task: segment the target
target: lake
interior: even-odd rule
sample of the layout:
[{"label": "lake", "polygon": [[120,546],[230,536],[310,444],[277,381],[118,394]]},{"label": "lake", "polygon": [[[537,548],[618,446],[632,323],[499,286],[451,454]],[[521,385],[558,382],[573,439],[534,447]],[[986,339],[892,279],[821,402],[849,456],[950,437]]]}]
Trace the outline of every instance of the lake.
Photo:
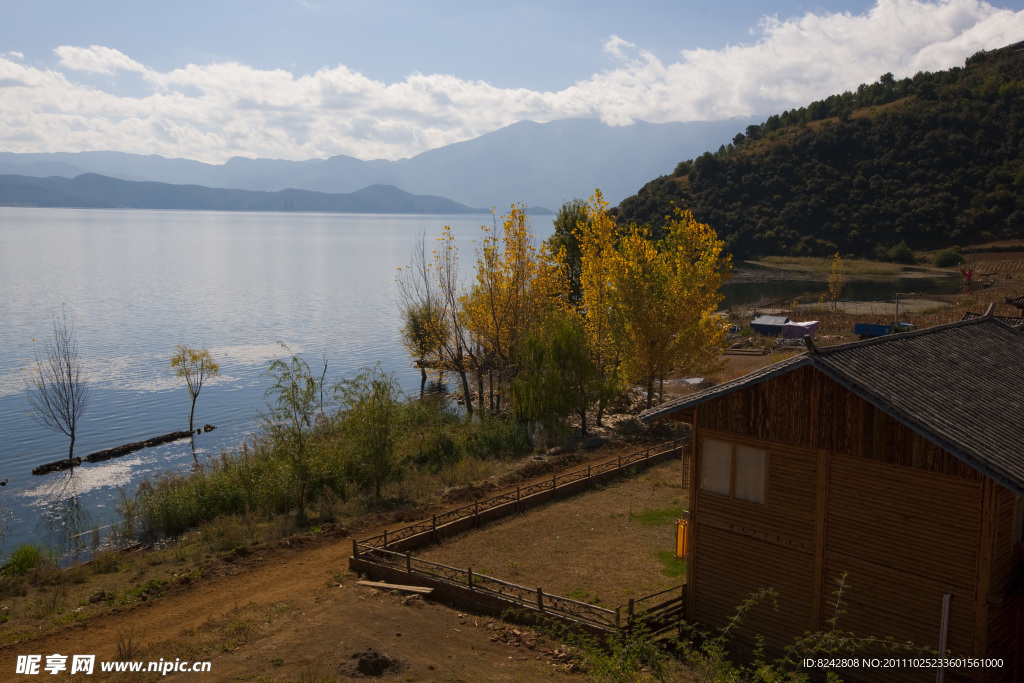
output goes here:
[{"label": "lake", "polygon": [[[194,440],[201,459],[239,444],[253,432],[268,381],[262,375],[271,360],[286,355],[278,341],[316,367],[328,358],[328,380],[342,379],[378,362],[397,375],[404,389],[418,392],[419,378],[400,343],[395,275],[407,263],[420,233],[434,239],[450,224],[459,245],[462,269],[468,274],[474,263],[473,241],[491,216],[356,215],[0,208],[0,478],[11,482],[0,490],[0,505],[9,510],[4,547],[41,535],[60,536],[68,512],[61,507],[71,491],[79,495],[86,518],[75,525],[106,524],[112,517],[120,485],[132,492],[143,476],[189,467],[193,456],[187,441],[146,449],[118,459],[77,468],[72,479],[59,474],[33,478],[31,467],[67,456],[68,438],[38,426],[26,411],[24,368],[31,366],[35,345],[52,331],[51,314],[72,314],[92,395],[75,439],[77,456],[187,428],[190,403],[186,386],[168,367],[176,343],[207,347],[221,367],[221,376],[205,384],[196,403],[196,424],[215,424],[217,429]],[[542,216],[533,223],[539,240],[551,234],[551,218]]]},{"label": "lake", "polygon": [[[177,343],[209,348],[222,374],[204,385],[196,406],[196,424],[215,424],[217,429],[194,439],[200,460],[239,445],[254,432],[268,381],[263,375],[270,361],[285,354],[278,341],[316,367],[326,358],[331,382],[378,363],[396,374],[406,392],[417,393],[420,380],[400,342],[395,275],[408,262],[420,234],[435,239],[450,224],[459,245],[463,275],[469,275],[475,260],[473,243],[490,216],[360,215],[0,208],[0,480],[10,479],[0,490],[0,509],[7,510],[1,552],[31,538],[57,545],[72,527],[83,530],[112,521],[122,486],[130,494],[141,479],[167,469],[187,471],[194,459],[187,440],[148,449],[121,458],[77,468],[74,475],[31,476],[32,467],[67,456],[68,438],[37,426],[26,409],[24,368],[31,367],[35,346],[52,331],[52,314],[72,314],[91,392],[89,404],[78,431],[74,453],[81,455],[187,428],[190,403],[185,383],[173,375],[168,361]],[[824,283],[775,281],[726,285],[730,305],[768,296],[786,297],[824,289]],[[552,232],[551,217],[537,217],[532,225],[539,242]],[[885,299],[898,283],[869,283]],[[859,296],[856,283],[849,283],[850,296]],[[67,507],[74,495],[82,506]]]}]

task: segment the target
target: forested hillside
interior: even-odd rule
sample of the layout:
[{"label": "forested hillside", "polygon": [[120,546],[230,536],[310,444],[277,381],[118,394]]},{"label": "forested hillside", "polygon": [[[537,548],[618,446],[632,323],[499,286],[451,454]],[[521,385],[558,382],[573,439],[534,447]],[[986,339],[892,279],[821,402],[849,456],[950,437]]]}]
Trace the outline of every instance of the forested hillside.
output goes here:
[{"label": "forested hillside", "polygon": [[977,53],[966,61],[965,67],[898,80],[886,73],[878,82],[771,118],[736,135],[732,144],[679,164],[672,176],[658,177],[617,208],[619,223],[637,222],[659,228],[675,204],[691,209],[697,219],[713,226],[735,256],[844,254],[887,258],[902,241],[912,249],[929,249],[1024,237],[1024,42],[997,50]]}]

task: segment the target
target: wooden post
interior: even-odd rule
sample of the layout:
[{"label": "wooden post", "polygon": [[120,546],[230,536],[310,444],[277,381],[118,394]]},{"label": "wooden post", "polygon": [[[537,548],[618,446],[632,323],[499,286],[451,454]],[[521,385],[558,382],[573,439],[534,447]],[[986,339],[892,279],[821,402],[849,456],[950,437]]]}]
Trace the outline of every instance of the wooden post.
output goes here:
[{"label": "wooden post", "polygon": [[537,595],[538,607],[539,611],[544,612],[543,597],[543,592],[541,587],[537,587]]},{"label": "wooden post", "polygon": [[387,531],[385,528],[383,535],[383,548],[386,549],[388,544],[387,541]]},{"label": "wooden post", "polygon": [[592,488],[591,466],[592,465],[588,464],[587,471],[588,488]]},{"label": "wooden post", "polygon": [[522,512],[520,497],[520,487],[521,486],[517,485],[516,496],[516,508],[517,512]]},{"label": "wooden post", "polygon": [[552,479],[553,489],[553,498],[557,500],[557,475],[553,475]]},{"label": "wooden post", "polygon": [[412,574],[411,563],[411,557],[408,551],[405,555],[406,561],[406,570],[408,574]]},{"label": "wooden post", "polygon": [[622,458],[621,453],[618,457],[618,469],[621,470],[622,466]]},{"label": "wooden post", "polygon": [[474,502],[474,526],[479,527],[479,517],[478,500]]},{"label": "wooden post", "polygon": [[620,613],[621,607],[616,607],[615,614],[615,622],[616,628],[621,628],[621,620]]},{"label": "wooden post", "polygon": [[432,514],[432,519],[431,540],[436,542],[437,538],[437,533],[436,514]]},{"label": "wooden post", "polygon": [[357,539],[353,538],[352,540],[353,550],[352,555],[354,559],[359,559],[358,543]]},{"label": "wooden post", "polygon": [[468,579],[468,586],[471,591],[473,588],[473,573],[471,567],[467,569]]},{"label": "wooden post", "polygon": [[634,616],[634,598],[630,597],[628,605],[628,621],[627,626],[631,627]]}]

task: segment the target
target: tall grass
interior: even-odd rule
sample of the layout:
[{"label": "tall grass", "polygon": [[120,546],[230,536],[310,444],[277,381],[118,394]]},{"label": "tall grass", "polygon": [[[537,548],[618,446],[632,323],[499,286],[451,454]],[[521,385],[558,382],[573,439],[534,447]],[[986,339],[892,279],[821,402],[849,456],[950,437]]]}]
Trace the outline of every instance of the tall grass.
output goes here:
[{"label": "tall grass", "polygon": [[[296,507],[298,487],[284,445],[260,437],[232,452],[222,452],[219,458],[194,468],[190,474],[166,473],[142,483],[134,497],[122,500],[121,511],[126,526],[133,527],[138,535],[147,538],[177,535],[220,516],[232,515],[265,518],[290,512]],[[465,470],[461,463],[514,457],[532,448],[527,427],[499,416],[459,416],[445,400],[430,399],[402,403],[403,424],[399,453],[403,475],[439,475],[448,470]],[[305,485],[305,506],[318,511],[320,518],[336,516],[337,509],[354,495],[357,471],[345,428],[344,412],[318,419],[308,445],[309,478]],[[399,487],[399,491],[422,490],[422,486]]]}]

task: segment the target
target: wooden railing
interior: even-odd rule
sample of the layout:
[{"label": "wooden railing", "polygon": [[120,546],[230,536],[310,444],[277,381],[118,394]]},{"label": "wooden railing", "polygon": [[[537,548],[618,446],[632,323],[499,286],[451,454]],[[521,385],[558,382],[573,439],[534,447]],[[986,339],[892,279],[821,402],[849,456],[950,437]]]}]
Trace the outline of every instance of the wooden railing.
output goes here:
[{"label": "wooden railing", "polygon": [[483,522],[515,514],[535,505],[574,494],[635,467],[647,466],[679,456],[686,471],[691,452],[689,441],[681,439],[626,455],[526,486],[517,486],[516,490],[475,502],[412,524],[361,540],[353,539],[353,553],[349,563],[351,569],[377,579],[435,588],[443,598],[501,611],[511,608],[558,619],[596,633],[611,633],[643,623],[652,633],[660,634],[677,625],[683,616],[682,587],[677,587],[635,600],[612,610],[544,592],[541,587],[529,588],[475,572],[471,568],[461,569],[413,557],[409,550],[478,526]]},{"label": "wooden railing", "polygon": [[[448,597],[461,598],[460,602],[467,602],[504,609],[512,608],[544,614],[588,627],[591,631],[612,632],[616,627],[616,611],[544,592],[541,587],[530,588],[474,572],[471,568],[461,569],[413,557],[409,554],[374,548],[361,553],[355,560],[362,569],[371,563],[370,573],[383,576],[393,581],[400,580],[413,585],[424,585],[435,588],[443,588]],[[391,571],[379,572],[383,567]]]},{"label": "wooden railing", "polygon": [[404,550],[417,547],[480,525],[481,523],[512,515],[539,504],[577,493],[634,467],[647,466],[679,456],[683,459],[684,470],[688,470],[690,451],[689,439],[679,439],[626,455],[560,475],[556,474],[549,479],[525,486],[517,486],[516,490],[475,502],[409,525],[361,540],[357,545],[383,549]]}]

